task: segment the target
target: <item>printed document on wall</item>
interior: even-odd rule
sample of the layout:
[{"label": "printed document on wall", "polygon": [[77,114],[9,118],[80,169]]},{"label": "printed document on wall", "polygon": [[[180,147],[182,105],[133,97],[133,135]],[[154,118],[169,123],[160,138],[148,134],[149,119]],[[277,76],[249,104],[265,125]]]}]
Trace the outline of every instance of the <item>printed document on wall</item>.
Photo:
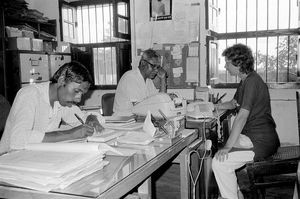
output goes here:
[{"label": "printed document on wall", "polygon": [[199,82],[199,58],[197,57],[187,57],[186,64],[186,82]]}]

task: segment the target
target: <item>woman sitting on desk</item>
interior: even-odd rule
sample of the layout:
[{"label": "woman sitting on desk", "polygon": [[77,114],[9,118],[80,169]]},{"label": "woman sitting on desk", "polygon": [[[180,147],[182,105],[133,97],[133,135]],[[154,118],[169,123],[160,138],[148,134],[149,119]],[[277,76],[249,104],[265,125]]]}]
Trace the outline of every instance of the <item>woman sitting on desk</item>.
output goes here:
[{"label": "woman sitting on desk", "polygon": [[254,70],[254,59],[251,50],[246,46],[242,44],[237,44],[226,49],[222,54],[225,58],[226,63],[225,67],[231,75],[238,75],[241,80],[233,99],[230,101],[214,105],[216,109],[237,109],[238,112],[235,119],[228,139],[224,147],[218,150],[213,159],[212,166],[215,176],[222,198],[232,199],[243,198],[242,194],[239,190],[235,173],[235,170],[243,166],[246,162],[256,160],[263,159],[274,154],[277,150],[280,144],[276,129],[276,125],[272,117],[271,113],[270,98],[268,88],[262,79]]}]

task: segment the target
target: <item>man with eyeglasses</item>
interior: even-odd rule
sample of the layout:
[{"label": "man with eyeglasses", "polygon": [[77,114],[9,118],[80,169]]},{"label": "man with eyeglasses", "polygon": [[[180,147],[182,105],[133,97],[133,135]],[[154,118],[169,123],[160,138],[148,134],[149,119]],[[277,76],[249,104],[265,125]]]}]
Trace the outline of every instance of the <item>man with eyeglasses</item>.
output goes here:
[{"label": "man with eyeglasses", "polygon": [[[166,80],[167,78],[167,74],[165,70],[160,66],[161,60],[161,56],[151,49],[148,49],[143,52],[138,68],[127,71],[121,78],[117,87],[116,93],[115,95],[113,111],[115,116],[129,116],[133,114],[131,110],[135,103],[139,102],[148,97],[156,94],[159,92],[166,92],[167,88],[167,84]],[[159,89],[157,89],[152,81],[157,75],[160,84]]]}]

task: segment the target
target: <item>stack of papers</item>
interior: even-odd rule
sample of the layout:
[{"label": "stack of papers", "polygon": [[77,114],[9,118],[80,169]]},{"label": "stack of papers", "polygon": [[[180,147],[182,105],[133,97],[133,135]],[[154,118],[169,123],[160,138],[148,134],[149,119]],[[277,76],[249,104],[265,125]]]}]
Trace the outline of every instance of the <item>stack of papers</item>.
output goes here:
[{"label": "stack of papers", "polygon": [[53,189],[63,189],[76,181],[92,173],[101,169],[109,163],[103,159],[106,151],[111,150],[115,150],[103,143],[42,143],[40,144],[34,144],[28,145],[27,149],[23,150],[10,152],[1,156],[0,157],[0,181],[18,186],[47,192]]},{"label": "stack of papers", "polygon": [[143,127],[143,123],[137,123],[134,117],[135,116],[106,116],[105,119],[105,124],[103,124],[103,127],[106,129],[124,130],[134,130],[139,129]]},{"label": "stack of papers", "polygon": [[127,124],[130,123],[135,123],[136,121],[134,117],[135,116],[105,116],[105,123],[124,123],[122,124],[127,123]]},{"label": "stack of papers", "polygon": [[147,133],[143,131],[130,131],[125,134],[126,135],[120,136],[117,140],[118,142],[124,144],[132,144],[143,145],[147,145],[154,141],[155,140],[152,136]]}]

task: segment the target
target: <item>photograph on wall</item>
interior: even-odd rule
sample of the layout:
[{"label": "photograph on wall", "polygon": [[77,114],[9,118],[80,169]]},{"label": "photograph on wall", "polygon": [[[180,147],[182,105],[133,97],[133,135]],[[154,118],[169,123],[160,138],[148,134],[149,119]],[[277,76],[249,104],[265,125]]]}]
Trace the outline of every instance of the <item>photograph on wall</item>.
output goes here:
[{"label": "photograph on wall", "polygon": [[149,0],[150,2],[150,21],[165,20],[171,20],[172,18],[172,0]]}]

